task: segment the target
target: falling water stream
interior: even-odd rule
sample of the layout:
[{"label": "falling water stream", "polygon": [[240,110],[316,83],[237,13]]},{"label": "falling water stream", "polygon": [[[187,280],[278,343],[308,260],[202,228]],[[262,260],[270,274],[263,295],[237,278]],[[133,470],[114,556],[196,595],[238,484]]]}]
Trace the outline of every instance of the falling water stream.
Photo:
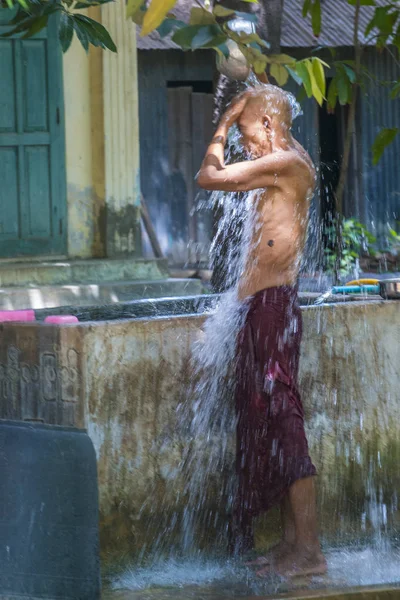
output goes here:
[{"label": "falling water stream", "polygon": [[[194,345],[192,360],[196,373],[186,401],[178,407],[178,427],[187,442],[187,449],[181,467],[185,482],[185,506],[179,540],[170,540],[167,531],[160,532],[152,556],[138,566],[133,566],[111,580],[111,589],[105,597],[137,600],[214,599],[283,593],[293,589],[293,585],[276,578],[258,581],[253,572],[237,562],[223,558],[228,536],[226,524],[235,490],[234,461],[234,443],[235,419],[233,397],[233,379],[230,375],[235,356],[236,338],[245,317],[243,307],[237,298],[237,282],[245,266],[254,227],[254,195],[260,192],[238,193],[215,192],[199,208],[219,209],[221,216],[211,252],[217,259],[224,243],[225,269],[224,276],[231,291],[222,295],[218,304],[206,320],[201,337]],[[387,512],[397,510],[397,498],[393,497],[389,506],[376,483],[376,463],[371,460],[369,472],[365,473],[367,490],[363,520],[373,528],[369,543],[353,547],[325,548],[329,569],[327,577],[315,579],[299,585],[320,588],[396,583],[400,581],[400,552],[386,534]],[[239,129],[231,128],[226,157],[227,161],[241,154]],[[206,538],[210,530],[219,532],[218,549],[212,555],[200,538]],[[362,452],[353,444],[338,440],[337,451],[347,457],[353,452]],[[320,238],[315,220],[311,219],[310,236],[315,246]],[[315,248],[308,256],[316,257]],[[226,483],[221,489],[221,479]],[[220,477],[222,471],[226,476]]]}]

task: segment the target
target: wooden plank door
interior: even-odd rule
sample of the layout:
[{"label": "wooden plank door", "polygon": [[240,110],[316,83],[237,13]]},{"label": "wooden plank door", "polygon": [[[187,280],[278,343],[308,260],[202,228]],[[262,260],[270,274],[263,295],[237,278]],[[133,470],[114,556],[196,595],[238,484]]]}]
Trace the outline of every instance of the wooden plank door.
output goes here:
[{"label": "wooden plank door", "polygon": [[172,235],[170,256],[172,264],[189,265],[208,264],[209,247],[212,236],[212,218],[211,211],[197,209],[199,202],[207,200],[206,193],[196,185],[195,177],[200,167],[208,144],[212,137],[213,129],[212,123],[213,95],[211,94],[193,92],[192,87],[185,87],[168,88],[168,129],[169,163],[170,177],[174,184],[169,186],[170,197],[168,201],[171,212],[171,231]]},{"label": "wooden plank door", "polygon": [[[196,176],[200,168],[207,148],[213,136],[214,129],[213,122],[213,95],[208,93],[193,92],[192,97],[192,137],[193,153],[192,157],[193,165],[193,173]],[[195,219],[193,226],[196,232],[196,262],[202,265],[208,265],[209,259],[209,254],[213,232],[213,212],[208,205],[210,193],[202,189],[195,185],[194,193],[195,197],[194,203],[196,206]]]},{"label": "wooden plank door", "polygon": [[[0,89],[0,258],[39,255],[64,254],[66,250],[66,228],[65,159],[63,109],[62,64],[56,24],[54,19],[47,29],[31,39],[0,38],[0,62],[1,66]],[[0,12],[0,31],[5,31],[9,12],[4,10]]]},{"label": "wooden plank door", "polygon": [[193,206],[194,175],[192,169],[192,124],[191,103],[192,87],[187,87],[168,88],[168,125],[169,147],[169,165],[171,181],[169,202],[171,209],[172,242],[175,247],[172,250],[172,257],[175,264],[193,263],[195,259],[193,255],[193,243],[195,239],[196,229],[190,216]]}]

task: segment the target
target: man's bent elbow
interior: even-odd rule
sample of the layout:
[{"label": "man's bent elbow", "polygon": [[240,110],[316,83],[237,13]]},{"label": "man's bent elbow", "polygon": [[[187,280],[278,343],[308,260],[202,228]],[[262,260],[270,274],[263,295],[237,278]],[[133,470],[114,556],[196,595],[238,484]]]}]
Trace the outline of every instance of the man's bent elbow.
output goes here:
[{"label": "man's bent elbow", "polygon": [[212,178],[205,173],[200,172],[200,173],[197,179],[197,184],[202,188],[209,191],[213,191],[215,189],[214,184],[215,183]]}]

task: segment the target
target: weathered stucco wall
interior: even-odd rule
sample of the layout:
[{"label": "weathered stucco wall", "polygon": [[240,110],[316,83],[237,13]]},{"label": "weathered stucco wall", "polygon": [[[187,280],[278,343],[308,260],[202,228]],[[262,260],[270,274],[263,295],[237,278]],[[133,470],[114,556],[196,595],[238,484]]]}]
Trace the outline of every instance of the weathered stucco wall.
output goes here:
[{"label": "weathered stucco wall", "polygon": [[68,255],[72,257],[91,257],[95,223],[93,217],[95,200],[92,177],[92,149],[90,109],[91,105],[90,92],[90,68],[89,57],[75,37],[70,48],[63,58],[66,141],[67,210],[68,218]]},{"label": "weathered stucco wall", "polygon": [[109,257],[141,254],[140,214],[138,94],[137,77],[136,26],[125,15],[125,3],[120,0],[109,6],[91,8],[90,17],[103,22],[111,34],[118,48],[118,53],[91,48],[87,55],[76,37],[63,59],[66,142],[67,205],[68,221],[68,256],[73,257]]},{"label": "weathered stucco wall", "polygon": [[[156,542],[170,544],[180,536],[185,526],[186,489],[182,460],[191,444],[196,443],[178,423],[182,404],[192,404],[190,358],[191,344],[199,335],[205,317],[188,316],[148,320],[99,322],[60,327],[36,324],[4,324],[0,326],[3,342],[0,354],[0,388],[3,418],[24,419],[87,427],[98,455],[102,550],[106,560],[121,559],[151,547]],[[319,472],[317,482],[322,534],[332,542],[355,541],[383,529],[394,535],[399,529],[398,496],[400,492],[400,386],[400,304],[393,302],[369,302],[305,308],[301,369],[301,381],[311,453]],[[213,540],[213,548],[226,546],[225,535],[220,535],[226,523],[226,480],[232,473],[234,440],[231,436],[224,466],[209,474],[210,483],[204,510],[213,513],[213,524],[201,525],[205,539],[201,543]],[[272,516],[258,525],[258,543],[262,545],[277,533],[276,521]],[[206,454],[221,441],[214,438],[204,450]]]},{"label": "weathered stucco wall", "polygon": [[[94,326],[85,336],[86,369],[88,376],[86,383],[88,402],[87,427],[98,454],[101,506],[101,527],[104,551],[119,556],[138,549],[141,543],[151,543],[152,535],[147,535],[150,529],[156,534],[161,522],[166,526],[175,509],[177,485],[182,492],[183,482],[179,480],[179,466],[182,459],[182,440],[175,434],[176,420],[176,408],[185,398],[189,384],[189,365],[190,345],[197,332],[198,320],[187,318],[179,319],[110,323],[105,326]],[[98,373],[94,377],[88,373]],[[143,519],[142,510],[146,515]]]},{"label": "weathered stucco wall", "polygon": [[330,306],[321,310],[310,308],[304,309],[305,329],[300,373],[311,452],[319,471],[318,486],[322,533],[337,542],[362,537],[380,529],[396,530],[400,524],[397,497],[400,492],[400,471],[397,466],[400,459],[400,355],[399,351],[400,333],[400,305],[394,302],[382,303]]}]

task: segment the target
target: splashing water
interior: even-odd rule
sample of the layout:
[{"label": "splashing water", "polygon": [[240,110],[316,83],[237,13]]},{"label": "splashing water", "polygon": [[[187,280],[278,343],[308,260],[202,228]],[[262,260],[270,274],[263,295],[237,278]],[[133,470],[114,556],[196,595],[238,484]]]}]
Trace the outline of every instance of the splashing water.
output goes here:
[{"label": "splashing water", "polygon": [[[115,579],[111,585],[114,590],[129,590],[134,591],[120,597],[129,600],[175,600],[179,598],[198,600],[203,598],[218,599],[261,596],[289,591],[291,586],[273,578],[263,581],[257,580],[249,570],[234,563],[208,560],[184,561],[169,560],[161,563],[155,568],[150,569],[142,568],[132,569]],[[383,553],[370,548],[365,549],[337,550],[328,553],[329,579],[325,581],[319,578],[309,584],[311,588],[322,589],[326,587],[332,589],[350,586],[386,585],[398,584],[400,554],[398,550],[388,547]]]},{"label": "splashing water", "polygon": [[[226,515],[230,509],[234,493],[235,481],[232,466],[234,462],[234,435],[236,424],[234,409],[234,379],[231,374],[235,357],[236,339],[246,316],[245,306],[238,300],[237,291],[238,281],[245,268],[253,234],[256,202],[255,198],[261,191],[246,194],[215,192],[210,197],[211,206],[219,208],[221,216],[211,250],[212,257],[218,257],[224,244],[224,280],[229,291],[222,295],[214,313],[210,314],[204,326],[202,339],[192,347],[192,363],[196,373],[194,386],[186,404],[181,407],[180,423],[190,423],[190,437],[194,440],[183,466],[186,474],[188,503],[185,509],[183,549],[186,555],[196,553],[199,540],[209,528],[226,527]],[[230,161],[243,154],[238,127],[233,127],[230,132],[225,160]],[[225,490],[214,485],[222,470],[228,473]],[[215,508],[205,512],[205,507],[212,504]],[[223,550],[227,547],[226,539],[222,544]],[[214,495],[214,501],[210,503],[210,495]]]}]

